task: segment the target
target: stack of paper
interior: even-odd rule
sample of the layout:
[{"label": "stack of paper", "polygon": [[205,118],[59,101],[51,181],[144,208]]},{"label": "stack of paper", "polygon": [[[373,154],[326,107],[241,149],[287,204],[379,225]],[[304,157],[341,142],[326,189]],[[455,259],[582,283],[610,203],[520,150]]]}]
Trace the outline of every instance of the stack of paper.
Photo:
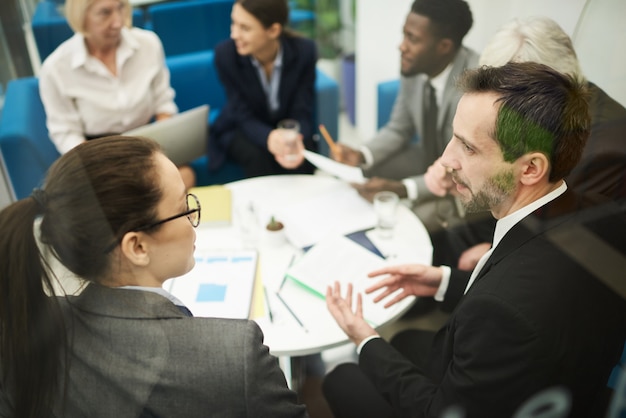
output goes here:
[{"label": "stack of paper", "polygon": [[224,186],[220,185],[196,187],[189,190],[189,193],[195,194],[199,199],[201,206],[201,223],[215,225],[230,225],[232,217],[232,201],[231,190]]},{"label": "stack of paper", "polygon": [[385,302],[373,303],[374,295],[365,295],[365,289],[375,284],[378,278],[374,279],[367,277],[368,273],[381,268],[387,265],[386,260],[344,236],[329,236],[312,247],[287,271],[287,277],[295,281],[319,297],[324,298],[328,287],[333,286],[336,280],[341,283],[342,293],[346,291],[348,282],[353,284],[353,297],[360,292],[363,298],[364,317],[374,326],[381,324],[390,314],[394,307],[385,310],[383,306]]}]

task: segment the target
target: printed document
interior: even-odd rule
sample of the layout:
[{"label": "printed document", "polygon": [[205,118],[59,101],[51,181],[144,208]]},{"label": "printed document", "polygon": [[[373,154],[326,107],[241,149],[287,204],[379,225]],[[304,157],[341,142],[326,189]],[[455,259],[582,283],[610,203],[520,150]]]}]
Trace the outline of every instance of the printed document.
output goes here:
[{"label": "printed document", "polygon": [[353,297],[356,298],[356,293],[361,293],[363,298],[364,317],[367,321],[376,326],[389,317],[389,311],[395,310],[393,306],[385,310],[384,304],[392,295],[377,304],[372,301],[378,292],[369,295],[365,294],[365,289],[376,283],[379,278],[372,279],[367,276],[370,272],[381,268],[387,265],[387,261],[350,239],[343,236],[336,235],[327,237],[312,247],[287,270],[287,277],[295,281],[319,297],[324,298],[328,286],[333,286],[336,280],[341,283],[342,295],[346,291],[348,282],[353,284]]},{"label": "printed document", "polygon": [[237,318],[244,319],[249,317],[254,286],[257,270],[257,252],[253,250],[236,250],[232,251],[197,251],[195,255],[196,263],[193,269],[184,275],[169,281],[169,289],[164,285],[167,290],[183,302],[195,316],[202,317]]}]

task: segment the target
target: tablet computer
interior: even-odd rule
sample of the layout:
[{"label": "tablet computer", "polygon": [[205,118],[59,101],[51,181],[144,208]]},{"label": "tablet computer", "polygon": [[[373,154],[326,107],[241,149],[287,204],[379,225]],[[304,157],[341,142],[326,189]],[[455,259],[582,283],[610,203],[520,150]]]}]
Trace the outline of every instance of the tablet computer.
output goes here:
[{"label": "tablet computer", "polygon": [[123,135],[136,136],[141,136],[153,139],[160,144],[165,155],[169,158],[177,165],[183,165],[188,163],[197,158],[206,155],[208,130],[208,121],[209,105],[202,105],[174,115],[170,118],[141,126],[130,130],[123,133]]}]

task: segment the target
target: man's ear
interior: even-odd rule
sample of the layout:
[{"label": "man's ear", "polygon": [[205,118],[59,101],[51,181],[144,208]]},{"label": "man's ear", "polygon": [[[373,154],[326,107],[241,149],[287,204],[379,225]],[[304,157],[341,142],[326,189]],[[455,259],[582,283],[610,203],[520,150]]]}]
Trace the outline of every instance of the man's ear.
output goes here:
[{"label": "man's ear", "polygon": [[145,235],[141,232],[128,232],[123,236],[120,246],[121,253],[134,265],[139,266],[145,266],[149,264],[150,260],[148,249],[148,244],[145,239]]},{"label": "man's ear", "polygon": [[280,35],[282,32],[282,25],[278,23],[274,22],[267,30],[268,35],[273,39],[277,39]]},{"label": "man's ear", "polygon": [[534,152],[522,156],[519,161],[521,165],[521,174],[520,181],[526,185],[534,185],[544,178],[547,180],[549,176],[550,168],[550,164],[548,159],[544,153]]},{"label": "man's ear", "polygon": [[451,53],[454,47],[454,44],[452,40],[448,38],[441,38],[437,43],[437,50],[440,55],[447,55]]}]

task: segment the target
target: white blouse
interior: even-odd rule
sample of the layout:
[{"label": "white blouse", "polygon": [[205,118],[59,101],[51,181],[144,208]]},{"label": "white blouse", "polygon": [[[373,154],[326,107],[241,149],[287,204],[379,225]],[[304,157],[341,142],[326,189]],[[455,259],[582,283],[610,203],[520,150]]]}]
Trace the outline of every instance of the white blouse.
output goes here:
[{"label": "white blouse", "polygon": [[121,133],[149,122],[157,113],[173,114],[179,111],[173,100],[175,93],[170,84],[169,72],[165,64],[164,52],[160,39],[153,32],[137,28],[123,28],[121,42],[117,50],[117,76],[113,75],[100,60],[88,54],[83,35],[78,33],[60,45],[43,63],[40,74],[40,95],[46,112],[49,135],[60,153],[65,153],[85,140],[85,136],[113,133]]}]

